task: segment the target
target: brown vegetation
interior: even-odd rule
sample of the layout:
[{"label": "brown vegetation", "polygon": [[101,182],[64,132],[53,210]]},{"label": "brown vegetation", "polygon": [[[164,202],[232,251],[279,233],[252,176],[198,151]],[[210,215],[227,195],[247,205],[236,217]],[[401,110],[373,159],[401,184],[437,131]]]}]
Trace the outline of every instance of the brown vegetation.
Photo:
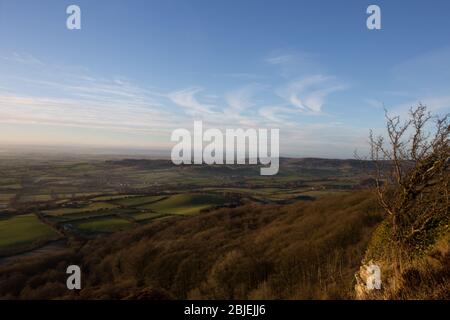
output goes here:
[{"label": "brown vegetation", "polygon": [[[353,275],[358,268],[373,229],[381,219],[376,202],[369,192],[360,192],[352,195],[332,196],[318,201],[281,206],[248,205],[234,209],[226,208],[192,217],[183,217],[159,221],[135,230],[93,240],[73,251],[40,260],[32,260],[0,269],[0,298],[62,298],[131,299],[146,298],[159,299],[170,298],[233,299],[347,299],[353,296]],[[82,291],[75,293],[69,292],[65,287],[65,270],[68,264],[79,264],[83,270]]]}]

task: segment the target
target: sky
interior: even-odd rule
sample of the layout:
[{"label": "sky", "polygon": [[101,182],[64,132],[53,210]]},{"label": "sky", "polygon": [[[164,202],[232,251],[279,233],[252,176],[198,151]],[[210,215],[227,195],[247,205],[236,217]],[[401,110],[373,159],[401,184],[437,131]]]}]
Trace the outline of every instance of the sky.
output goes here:
[{"label": "sky", "polygon": [[[424,1],[380,1],[348,0],[344,1],[228,0],[178,0],[120,1],[44,0],[40,1],[0,0],[0,146],[89,146],[97,148],[116,147],[127,149],[169,150],[174,143],[170,141],[171,132],[177,128],[192,129],[194,120],[203,120],[205,128],[280,128],[280,153],[285,156],[351,158],[355,150],[365,150],[370,129],[383,132],[384,106],[393,114],[406,116],[409,107],[422,103],[435,113],[442,114],[450,111],[450,2],[446,0]],[[68,30],[66,8],[73,3],[81,8],[81,30]],[[372,3],[381,8],[381,30],[368,30],[366,9]]]}]

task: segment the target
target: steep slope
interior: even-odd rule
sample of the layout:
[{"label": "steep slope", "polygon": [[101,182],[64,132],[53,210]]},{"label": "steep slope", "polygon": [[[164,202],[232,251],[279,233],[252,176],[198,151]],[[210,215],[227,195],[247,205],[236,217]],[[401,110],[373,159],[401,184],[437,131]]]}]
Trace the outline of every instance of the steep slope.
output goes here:
[{"label": "steep slope", "polygon": [[[327,197],[317,201],[281,206],[248,205],[231,209],[223,209],[190,217],[177,217],[152,223],[139,229],[96,239],[66,253],[0,269],[0,298],[43,298],[148,298],[253,299],[325,299],[329,298],[348,299],[353,298],[354,275],[359,267],[372,232],[381,218],[371,192],[360,192],[351,195]],[[83,271],[83,289],[77,293],[70,293],[65,287],[65,267],[70,264],[79,264]]]}]

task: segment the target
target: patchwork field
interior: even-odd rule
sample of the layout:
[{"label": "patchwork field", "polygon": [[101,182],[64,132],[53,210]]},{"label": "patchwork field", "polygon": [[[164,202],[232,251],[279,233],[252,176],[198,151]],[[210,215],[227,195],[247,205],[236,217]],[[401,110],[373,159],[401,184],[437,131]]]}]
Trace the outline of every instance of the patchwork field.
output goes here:
[{"label": "patchwork field", "polygon": [[114,201],[114,203],[119,205],[122,206],[128,207],[141,206],[149,204],[160,200],[166,198],[163,196],[128,196],[128,197],[118,200]]},{"label": "patchwork field", "polygon": [[263,204],[286,204],[298,201],[309,201],[331,194],[348,192],[358,187],[365,175],[359,165],[352,160],[282,159],[280,174],[273,177],[260,177],[258,166],[174,166],[169,160],[147,160],[51,159],[39,161],[24,158],[18,159],[0,158],[0,171],[6,174],[0,182],[0,252],[3,256],[22,252],[42,246],[60,237],[86,239],[137,227],[161,219],[169,219],[182,215],[196,215],[208,210],[224,207],[234,207],[251,202]]},{"label": "patchwork field", "polygon": [[200,211],[214,206],[223,205],[227,203],[227,198],[222,196],[217,195],[205,194],[180,194],[171,196],[160,201],[155,202],[139,207],[145,209],[149,209],[159,213],[176,214],[195,214],[200,212]]},{"label": "patchwork field", "polygon": [[69,208],[65,207],[58,209],[48,211],[44,211],[45,214],[57,216],[64,215],[75,214],[80,213],[84,213],[96,211],[112,209],[117,207],[117,206],[111,203],[103,202],[95,202],[89,204],[85,206],[82,206],[78,208]]}]

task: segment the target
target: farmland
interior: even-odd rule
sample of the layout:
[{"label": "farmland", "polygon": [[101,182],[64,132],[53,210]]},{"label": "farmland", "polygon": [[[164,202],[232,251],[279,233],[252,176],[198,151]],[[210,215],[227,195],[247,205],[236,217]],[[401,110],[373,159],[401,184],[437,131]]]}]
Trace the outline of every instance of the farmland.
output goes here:
[{"label": "farmland", "polygon": [[267,204],[287,204],[299,201],[311,201],[332,194],[343,194],[362,187],[362,183],[366,177],[364,168],[359,162],[350,160],[294,159],[281,159],[280,175],[272,177],[260,177],[258,166],[174,166],[169,160],[141,159],[123,159],[45,158],[39,161],[25,157],[18,159],[3,156],[0,160],[0,170],[2,177],[0,184],[0,256],[6,257],[37,249],[57,239],[84,241],[104,235],[131,229],[163,219],[194,215],[224,207],[236,207],[250,203]]}]

